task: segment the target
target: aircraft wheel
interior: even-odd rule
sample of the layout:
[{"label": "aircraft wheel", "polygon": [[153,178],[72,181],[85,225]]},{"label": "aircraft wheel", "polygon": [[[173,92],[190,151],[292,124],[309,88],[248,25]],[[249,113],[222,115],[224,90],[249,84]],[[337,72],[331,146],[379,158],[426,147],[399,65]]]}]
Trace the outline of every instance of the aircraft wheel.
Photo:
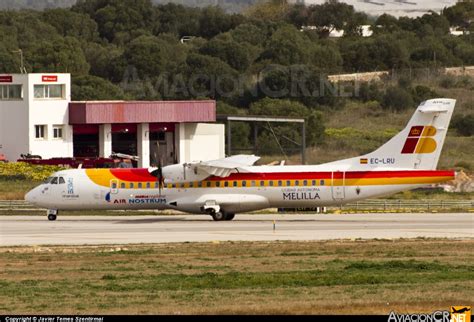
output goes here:
[{"label": "aircraft wheel", "polygon": [[225,219],[225,217],[223,213],[221,212],[215,212],[211,214],[212,217],[214,221],[221,221]]},{"label": "aircraft wheel", "polygon": [[235,216],[235,214],[229,213],[227,215],[226,213],[225,220],[228,221],[233,220]]},{"label": "aircraft wheel", "polygon": [[48,214],[48,220],[52,221],[56,220],[57,216],[53,214]]}]

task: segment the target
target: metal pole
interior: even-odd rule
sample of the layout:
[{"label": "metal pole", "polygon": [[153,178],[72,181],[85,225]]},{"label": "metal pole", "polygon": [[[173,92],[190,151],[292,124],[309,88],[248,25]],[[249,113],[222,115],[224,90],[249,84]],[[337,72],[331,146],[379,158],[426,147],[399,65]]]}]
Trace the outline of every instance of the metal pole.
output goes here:
[{"label": "metal pole", "polygon": [[229,120],[227,120],[227,156],[231,156],[231,121]]},{"label": "metal pole", "polygon": [[258,131],[257,122],[255,122],[253,123],[253,127],[254,133],[253,131],[254,154],[256,155],[258,154],[257,147],[257,143]]},{"label": "metal pole", "polygon": [[305,126],[305,122],[303,122],[302,125],[302,158],[302,164],[304,165],[306,162],[306,157],[305,153],[306,147],[306,143]]}]

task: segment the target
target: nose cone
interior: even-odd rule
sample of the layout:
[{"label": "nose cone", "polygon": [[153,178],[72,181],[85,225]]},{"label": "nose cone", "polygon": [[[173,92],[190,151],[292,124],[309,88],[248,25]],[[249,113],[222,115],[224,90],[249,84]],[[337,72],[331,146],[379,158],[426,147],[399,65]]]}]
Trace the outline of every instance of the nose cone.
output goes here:
[{"label": "nose cone", "polygon": [[33,204],[37,201],[37,190],[36,188],[31,190],[25,195],[25,200],[30,203],[34,203]]}]

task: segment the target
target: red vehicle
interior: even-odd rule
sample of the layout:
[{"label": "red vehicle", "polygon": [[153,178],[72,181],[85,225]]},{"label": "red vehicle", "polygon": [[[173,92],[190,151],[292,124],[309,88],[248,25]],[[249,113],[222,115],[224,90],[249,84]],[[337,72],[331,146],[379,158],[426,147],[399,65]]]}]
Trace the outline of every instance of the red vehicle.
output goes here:
[{"label": "red vehicle", "polygon": [[29,157],[24,155],[23,158],[16,160],[19,162],[23,162],[31,164],[40,165],[50,165],[61,166],[71,168],[77,168],[81,165],[82,168],[113,168],[118,167],[119,159],[107,158],[89,158],[85,157],[67,158],[59,158],[43,159],[39,157],[35,156]]}]

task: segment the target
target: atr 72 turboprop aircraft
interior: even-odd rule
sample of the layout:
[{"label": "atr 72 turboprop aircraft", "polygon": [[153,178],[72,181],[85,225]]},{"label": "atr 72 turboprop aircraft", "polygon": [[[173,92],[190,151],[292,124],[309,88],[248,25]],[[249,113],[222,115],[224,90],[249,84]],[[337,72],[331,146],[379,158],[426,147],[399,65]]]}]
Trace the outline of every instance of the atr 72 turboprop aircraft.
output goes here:
[{"label": "atr 72 turboprop aircraft", "polygon": [[44,183],[27,193],[26,200],[48,210],[48,220],[55,220],[58,210],[102,209],[110,210],[127,209],[171,209],[198,214],[210,214],[214,220],[232,220],[235,214],[273,207],[311,207],[335,205],[398,192],[454,179],[455,171],[440,171],[436,169],[455,104],[454,99],[432,99],[421,103],[405,128],[385,144],[373,152],[362,156],[318,165],[282,166],[253,166],[259,157],[251,155],[239,155],[217,160],[170,165],[162,168],[122,169],[73,169],[56,172]]}]

